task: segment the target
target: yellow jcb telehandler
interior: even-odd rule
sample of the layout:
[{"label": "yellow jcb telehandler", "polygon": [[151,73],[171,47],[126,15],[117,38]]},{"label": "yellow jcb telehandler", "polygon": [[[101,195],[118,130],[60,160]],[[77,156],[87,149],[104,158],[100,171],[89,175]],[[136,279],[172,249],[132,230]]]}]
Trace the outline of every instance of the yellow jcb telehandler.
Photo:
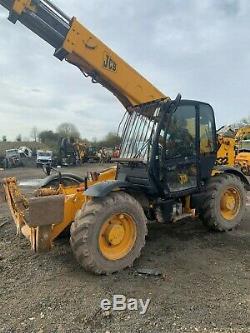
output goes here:
[{"label": "yellow jcb telehandler", "polygon": [[54,239],[71,224],[70,242],[77,261],[87,270],[97,274],[107,274],[129,267],[139,255],[145,243],[148,220],[169,223],[191,216],[198,216],[208,228],[221,231],[230,230],[239,225],[244,215],[246,203],[246,191],[250,186],[247,177],[239,170],[229,166],[216,166],[217,150],[216,128],[213,109],[208,103],[191,100],[182,100],[179,94],[174,101],[158,90],[74,18],[70,18],[48,0],[0,0],[0,4],[9,10],[9,20],[15,23],[19,21],[55,48],[55,56],[78,67],[84,75],[101,84],[113,93],[125,107],[127,112],[123,120],[122,141],[120,149],[120,156],[116,160],[116,167],[104,171],[99,174],[93,173],[84,179],[70,174],[52,175],[46,179],[34,198],[27,200],[20,192],[15,179],[10,178],[3,181],[8,204],[19,231],[30,240],[33,250],[38,251],[50,249]]}]

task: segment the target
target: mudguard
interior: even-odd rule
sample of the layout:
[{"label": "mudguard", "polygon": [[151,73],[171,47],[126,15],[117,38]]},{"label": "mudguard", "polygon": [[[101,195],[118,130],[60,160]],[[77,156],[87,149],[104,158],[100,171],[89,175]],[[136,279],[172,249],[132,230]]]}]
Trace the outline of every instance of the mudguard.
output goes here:
[{"label": "mudguard", "polygon": [[244,183],[247,190],[250,191],[250,185],[249,178],[239,169],[235,167],[232,167],[224,165],[219,165],[215,167],[214,166],[214,170],[217,170],[221,172],[228,173],[232,174],[239,177],[243,183]]},{"label": "mudguard", "polygon": [[91,197],[103,197],[109,194],[110,192],[115,191],[122,190],[130,188],[131,189],[135,189],[135,186],[132,184],[128,182],[116,180],[109,180],[111,181],[107,181],[99,183],[88,188],[84,193],[84,195]]},{"label": "mudguard", "polygon": [[[75,185],[79,184],[84,183],[84,178],[78,176],[73,174],[66,173],[61,175],[61,180],[65,179],[66,180],[71,181],[73,185]],[[41,188],[46,187],[52,182],[56,180],[59,181],[59,175],[57,174],[53,174],[55,175],[51,175],[43,179],[40,185]]]}]

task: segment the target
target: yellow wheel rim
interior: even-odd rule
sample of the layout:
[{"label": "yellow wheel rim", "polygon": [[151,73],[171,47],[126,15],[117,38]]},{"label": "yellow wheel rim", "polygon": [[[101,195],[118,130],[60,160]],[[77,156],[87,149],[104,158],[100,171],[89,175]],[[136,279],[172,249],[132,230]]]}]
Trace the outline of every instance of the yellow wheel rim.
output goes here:
[{"label": "yellow wheel rim", "polygon": [[122,258],[126,256],[130,252],[134,245],[136,240],[136,225],[134,219],[129,215],[124,213],[120,213],[111,216],[102,226],[100,231],[99,238],[99,249],[102,254],[106,259],[113,260],[117,260]]},{"label": "yellow wheel rim", "polygon": [[234,188],[235,187],[230,187],[225,190],[222,195],[220,203],[221,214],[225,220],[232,220],[236,217],[240,210],[241,206],[241,197],[239,192],[238,189]]}]

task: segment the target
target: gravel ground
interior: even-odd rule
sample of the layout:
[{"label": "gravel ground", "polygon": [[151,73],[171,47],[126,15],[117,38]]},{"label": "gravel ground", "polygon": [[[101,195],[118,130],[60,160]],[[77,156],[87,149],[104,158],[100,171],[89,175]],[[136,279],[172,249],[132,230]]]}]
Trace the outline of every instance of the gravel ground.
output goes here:
[{"label": "gravel ground", "polygon": [[[84,271],[76,262],[72,254],[67,237],[57,240],[53,249],[50,253],[39,255],[31,252],[26,239],[17,237],[14,225],[11,220],[6,204],[0,203],[0,332],[109,332],[226,332],[250,332],[250,261],[249,252],[250,238],[249,207],[243,224],[235,231],[227,233],[209,233],[198,220],[186,220],[174,225],[150,225],[148,239],[142,255],[131,269],[109,276],[94,276]],[[143,316],[137,311],[101,311],[100,304],[102,299],[107,298],[111,300],[114,294],[122,294],[129,298],[151,299],[148,311]],[[0,178],[14,174],[21,181],[45,177],[40,169],[15,169],[0,173]],[[88,169],[97,170],[104,167],[90,164],[82,168],[70,170],[82,176]],[[150,276],[138,273],[141,268],[155,269],[162,275]]]}]

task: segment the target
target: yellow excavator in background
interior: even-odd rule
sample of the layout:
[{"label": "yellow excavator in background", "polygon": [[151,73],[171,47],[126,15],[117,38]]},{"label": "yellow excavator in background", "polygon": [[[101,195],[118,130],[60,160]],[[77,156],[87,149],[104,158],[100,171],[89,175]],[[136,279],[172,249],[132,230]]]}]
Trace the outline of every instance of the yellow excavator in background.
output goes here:
[{"label": "yellow excavator in background", "polygon": [[250,125],[246,125],[238,129],[235,137],[236,147],[236,152],[235,163],[234,161],[235,166],[239,167],[245,175],[250,176]]},{"label": "yellow excavator in background", "polygon": [[216,165],[225,165],[234,166],[240,169],[245,175],[250,176],[250,125],[243,125],[236,129],[232,129],[232,126],[223,127],[217,131],[218,145]]},{"label": "yellow excavator in background", "polygon": [[213,108],[207,103],[191,100],[182,100],[179,94],[174,101],[156,88],[74,18],[70,18],[48,0],[0,0],[0,4],[9,11],[9,20],[14,23],[20,22],[55,48],[55,56],[78,67],[85,76],[92,78],[92,82],[101,84],[115,95],[123,105],[127,112],[122,122],[122,140],[119,157],[116,161],[116,166],[100,173],[91,173],[84,178],[69,174],[52,175],[46,178],[34,197],[27,199],[20,191],[14,178],[3,179],[5,195],[18,230],[29,239],[33,250],[38,251],[50,250],[55,238],[67,227],[71,226],[70,244],[77,261],[87,270],[97,274],[108,274],[132,266],[134,261],[140,254],[145,242],[148,221],[173,223],[184,218],[198,216],[208,228],[221,231],[230,230],[239,225],[244,215],[246,203],[246,191],[250,186],[248,180],[240,170],[226,165],[216,165],[217,151],[216,129]]},{"label": "yellow excavator in background", "polygon": [[76,143],[75,141],[73,144],[73,146],[77,154],[77,156],[80,162],[81,165],[85,160],[87,156],[87,144],[83,142],[80,142],[78,139]]},{"label": "yellow excavator in background", "polygon": [[218,144],[217,151],[217,157],[216,164],[219,165],[227,165],[234,166],[235,160],[235,152],[236,154],[235,147],[236,143],[235,140],[235,131],[230,128],[232,127],[228,127],[224,126],[217,130],[217,140]]}]

